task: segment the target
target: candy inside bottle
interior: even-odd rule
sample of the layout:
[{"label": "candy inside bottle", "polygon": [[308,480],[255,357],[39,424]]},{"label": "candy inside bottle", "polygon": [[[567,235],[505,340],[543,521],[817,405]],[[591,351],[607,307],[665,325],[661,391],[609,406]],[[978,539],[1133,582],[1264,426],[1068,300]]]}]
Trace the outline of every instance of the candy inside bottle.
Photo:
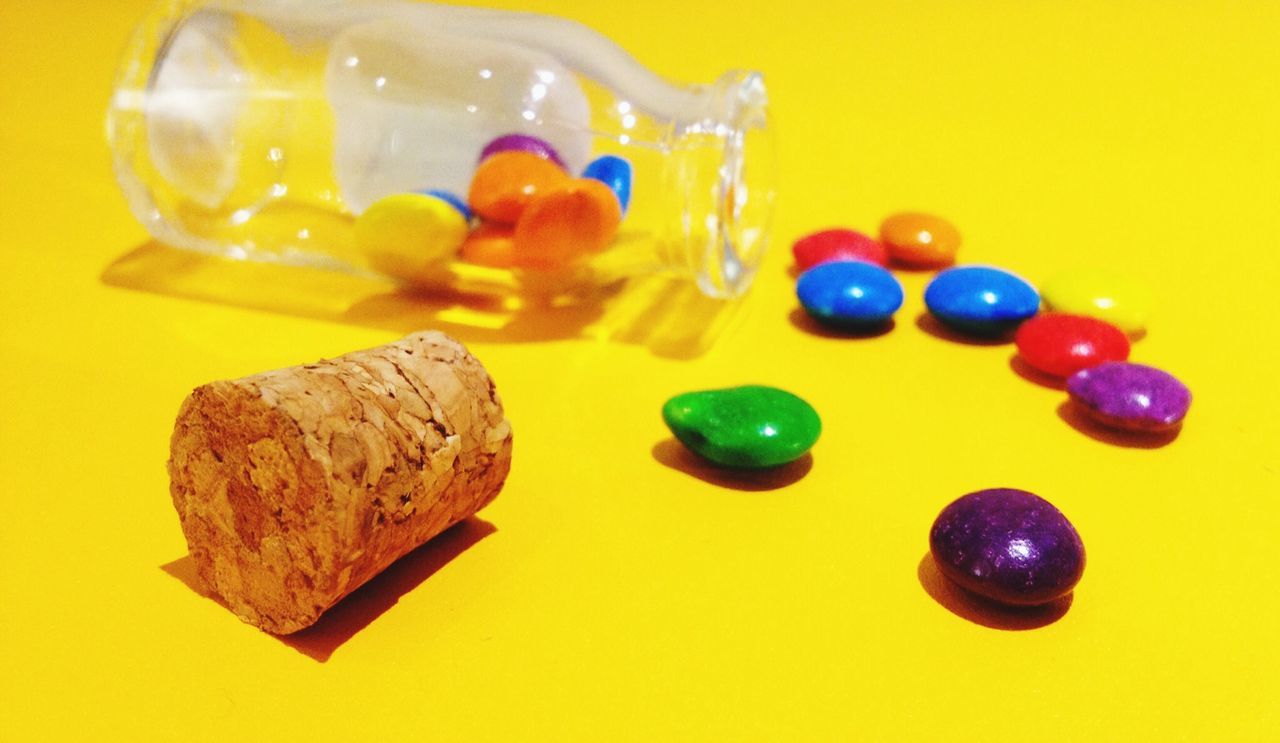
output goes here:
[{"label": "candy inside bottle", "polygon": [[609,247],[554,267],[523,268],[470,261],[457,245],[430,270],[400,280],[467,291],[506,292],[547,280],[567,286],[596,285],[647,272],[666,271],[689,278],[710,296],[733,297],[748,288],[765,246],[773,199],[772,152],[762,77],[755,73],[730,72],[710,86],[676,86],[650,73],[608,40],[571,21],[534,15],[396,1],[368,3],[283,0],[214,0],[163,6],[134,35],[108,115],[118,177],[136,215],[158,239],[179,247],[232,257],[361,272],[385,272],[356,244],[354,221],[381,198],[439,190],[466,198],[486,146],[506,136],[532,136],[552,146],[569,178],[581,178],[588,166],[609,155],[610,177],[622,161],[628,168],[626,213]]}]

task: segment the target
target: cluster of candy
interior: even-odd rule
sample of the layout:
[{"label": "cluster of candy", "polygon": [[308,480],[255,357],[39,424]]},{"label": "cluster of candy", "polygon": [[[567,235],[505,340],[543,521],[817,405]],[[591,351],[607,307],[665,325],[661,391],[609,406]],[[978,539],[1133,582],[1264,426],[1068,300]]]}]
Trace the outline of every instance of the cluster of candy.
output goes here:
[{"label": "cluster of candy", "polygon": [[[985,266],[952,266],[961,243],[959,232],[945,220],[926,214],[906,213],[892,216],[882,223],[879,240],[848,229],[824,230],[799,239],[792,247],[796,264],[802,271],[795,290],[803,307],[819,324],[857,333],[885,326],[903,304],[904,290],[887,265],[942,269],[927,286],[923,300],[932,317],[957,333],[990,339],[1013,334],[1021,359],[1038,373],[1066,380],[1069,397],[1102,425],[1132,431],[1167,431],[1179,426],[1190,405],[1190,393],[1177,379],[1160,370],[1128,362],[1131,336],[1143,333],[1151,299],[1142,287],[1110,274],[1095,272],[1067,273],[1043,285],[1043,301],[1054,311],[1040,315],[1042,296],[1030,283],[1007,271]],[[1048,501],[1023,490],[1000,488],[969,493],[950,504],[937,517],[930,532],[930,552],[943,575],[967,591],[1009,606],[1041,606],[1068,595],[1080,580],[1086,563],[1083,543],[1071,522]],[[822,424],[816,411],[800,397],[773,387],[748,386],[686,393],[669,399],[661,412],[672,433],[691,450],[719,467],[750,470],[787,465],[805,455],[818,439]]]},{"label": "cluster of candy", "polygon": [[[1150,303],[1149,293],[1140,285],[1106,272],[1080,271],[1061,275],[1043,286],[1043,300],[1052,312],[1041,314],[1042,295],[1029,282],[1005,270],[985,266],[957,266],[940,271],[928,285],[923,296],[927,309],[939,322],[958,333],[983,338],[1000,338],[1012,333],[1021,359],[1037,373],[1065,379],[1069,397],[1100,425],[1132,432],[1168,432],[1180,426],[1190,406],[1190,392],[1176,377],[1153,367],[1128,362],[1131,335],[1143,334]],[[950,223],[931,215],[908,213],[890,217],[881,225],[880,242],[852,230],[825,230],[800,239],[792,247],[797,266],[803,271],[795,288],[802,307],[818,322],[837,329],[859,331],[885,325],[903,303],[903,287],[885,267],[891,262],[914,268],[942,268],[953,263],[960,244],[960,234]]]},{"label": "cluster of candy", "polygon": [[570,174],[564,160],[548,142],[529,135],[509,134],[496,139],[483,148],[465,200],[447,191],[435,190],[388,195],[371,205],[355,220],[355,245],[375,270],[409,281],[428,279],[444,263],[455,258],[488,267],[551,271],[563,270],[605,249],[615,237],[630,201],[632,170],[627,160],[607,154],[589,163],[579,178]]}]

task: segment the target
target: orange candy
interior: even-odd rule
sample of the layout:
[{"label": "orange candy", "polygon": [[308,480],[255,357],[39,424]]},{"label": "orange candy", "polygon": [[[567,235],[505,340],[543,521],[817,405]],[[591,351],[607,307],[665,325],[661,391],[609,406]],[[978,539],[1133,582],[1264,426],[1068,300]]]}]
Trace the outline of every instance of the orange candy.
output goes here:
[{"label": "orange candy", "polygon": [[951,223],[938,217],[921,213],[900,213],[889,217],[881,225],[880,236],[892,260],[912,267],[938,267],[948,265],[954,261],[962,239],[958,231]]},{"label": "orange candy", "polygon": [[499,152],[488,157],[479,166],[472,179],[468,200],[473,211],[485,219],[504,224],[514,224],[531,201],[538,195],[563,184],[569,180],[567,173],[554,162],[531,153],[513,150]]},{"label": "orange candy", "polygon": [[621,207],[615,193],[599,181],[588,179],[573,179],[540,195],[529,203],[516,225],[514,232],[515,266],[543,270],[554,270],[568,265],[587,254],[599,252],[609,245],[616,234],[622,219]]},{"label": "orange candy", "polygon": [[509,225],[485,224],[475,229],[465,240],[459,250],[460,258],[474,264],[500,268],[509,268],[515,265],[513,230]]}]

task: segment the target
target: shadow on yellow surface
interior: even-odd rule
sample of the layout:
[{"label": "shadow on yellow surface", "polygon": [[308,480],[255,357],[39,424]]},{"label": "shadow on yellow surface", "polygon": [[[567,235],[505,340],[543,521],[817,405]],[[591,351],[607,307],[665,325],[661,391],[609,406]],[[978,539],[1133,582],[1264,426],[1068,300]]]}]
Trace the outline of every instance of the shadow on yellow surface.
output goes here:
[{"label": "shadow on yellow surface", "polygon": [[964,345],[979,346],[997,346],[1012,343],[1012,334],[1008,334],[986,337],[960,333],[948,327],[928,312],[923,312],[916,317],[915,324],[921,331],[937,339]]},{"label": "shadow on yellow surface", "polygon": [[[491,523],[475,517],[470,517],[456,524],[430,541],[407,554],[325,612],[314,625],[293,634],[276,636],[283,643],[319,662],[326,662],[336,650],[397,603],[399,599],[475,544],[497,530]],[[162,570],[181,581],[198,594],[224,605],[220,599],[207,591],[199,580],[194,559],[188,555],[161,566]]]},{"label": "shadow on yellow surface", "polygon": [[652,447],[652,457],[664,466],[684,473],[716,486],[745,491],[766,491],[779,489],[795,483],[807,475],[813,466],[812,455],[808,453],[794,462],[775,468],[756,470],[736,470],[718,467],[698,456],[673,437],[659,442]]},{"label": "shadow on yellow surface", "polygon": [[1060,404],[1056,411],[1059,418],[1077,431],[1097,441],[1114,446],[1130,448],[1153,449],[1161,448],[1174,442],[1181,432],[1181,426],[1170,431],[1143,433],[1145,432],[1126,432],[1105,427],[1092,420],[1080,405],[1068,400]]},{"label": "shadow on yellow surface", "polygon": [[882,324],[864,328],[853,328],[846,330],[825,326],[813,319],[803,308],[797,307],[788,314],[788,319],[791,325],[797,329],[808,334],[825,338],[848,340],[849,339],[868,339],[881,337],[893,331],[896,326],[895,320],[891,319]]},{"label": "shadow on yellow surface", "polygon": [[926,552],[917,566],[917,578],[926,593],[950,612],[969,621],[990,628],[1012,631],[1036,629],[1053,623],[1062,618],[1068,611],[1073,601],[1073,593],[1045,605],[1037,607],[1007,607],[993,602],[961,589],[945,577],[939,570],[931,554]]},{"label": "shadow on yellow surface", "polygon": [[400,287],[390,280],[260,262],[231,260],[175,248],[150,240],[114,260],[100,275],[105,285],[300,317],[408,333],[424,329],[440,329],[464,342],[523,343],[578,339],[606,340],[642,346],[659,356],[691,360],[703,354],[736,312],[741,303],[715,300],[703,296],[692,282],[654,276],[633,279],[620,286],[596,290],[571,302],[541,301],[536,298],[486,296],[447,291],[417,292]]},{"label": "shadow on yellow surface", "polygon": [[1066,385],[1064,380],[1044,373],[1034,368],[1015,353],[1009,360],[1009,366],[1012,371],[1024,380],[1049,389],[1066,392]]}]

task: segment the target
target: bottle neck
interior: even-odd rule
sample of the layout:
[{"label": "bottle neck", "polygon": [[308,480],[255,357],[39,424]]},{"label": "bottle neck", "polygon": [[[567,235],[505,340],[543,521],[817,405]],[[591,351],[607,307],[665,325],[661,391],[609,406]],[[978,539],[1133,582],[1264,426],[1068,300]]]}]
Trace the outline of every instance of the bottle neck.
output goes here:
[{"label": "bottle neck", "polygon": [[773,134],[769,126],[765,85],[760,73],[735,71],[726,74],[709,86],[693,88],[689,109],[673,121],[664,176],[665,195],[670,201],[668,223],[661,239],[664,263],[691,271],[703,293],[724,299],[739,296],[750,286],[766,248],[775,195]]}]

